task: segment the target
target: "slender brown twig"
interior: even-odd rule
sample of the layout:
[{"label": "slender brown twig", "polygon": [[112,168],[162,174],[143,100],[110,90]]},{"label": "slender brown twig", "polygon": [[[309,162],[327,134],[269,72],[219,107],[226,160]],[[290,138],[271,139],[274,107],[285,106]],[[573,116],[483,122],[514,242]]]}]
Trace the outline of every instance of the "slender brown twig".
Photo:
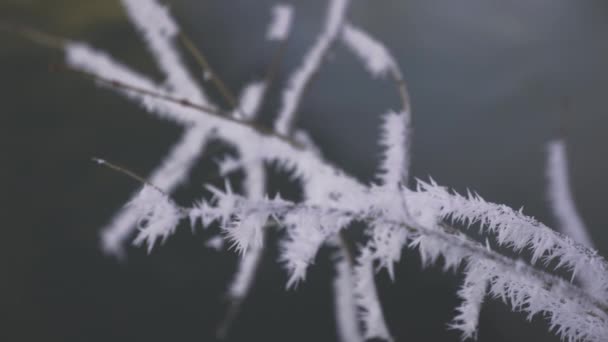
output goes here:
[{"label": "slender brown twig", "polygon": [[218,75],[215,73],[207,59],[203,53],[185,33],[180,32],[179,37],[181,42],[193,57],[203,70],[204,74],[208,76],[212,82],[231,107],[232,110],[239,110],[239,105],[235,95],[230,90]]},{"label": "slender brown twig", "polygon": [[135,172],[127,168],[100,158],[94,157],[91,160],[98,164],[106,167],[112,170],[120,173],[142,184],[143,185],[147,185],[153,188],[168,197],[170,196],[162,189],[154,184],[153,184],[146,179]]}]

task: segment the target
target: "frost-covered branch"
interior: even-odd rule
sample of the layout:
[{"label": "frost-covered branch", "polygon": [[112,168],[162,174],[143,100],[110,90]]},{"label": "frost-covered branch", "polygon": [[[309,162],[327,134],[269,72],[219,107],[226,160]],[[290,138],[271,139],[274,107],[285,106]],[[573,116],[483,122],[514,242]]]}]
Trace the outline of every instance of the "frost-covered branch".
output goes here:
[{"label": "frost-covered branch", "polygon": [[506,206],[487,202],[478,195],[471,194],[467,197],[455,193],[451,193],[433,183],[427,183],[419,182],[419,186],[429,207],[435,207],[439,217],[469,226],[478,224],[482,233],[488,233],[494,235],[497,243],[502,246],[507,247],[518,253],[525,249],[530,250],[532,264],[541,259],[546,265],[554,261],[557,267],[562,267],[572,272],[573,276],[578,275],[590,278],[590,285],[589,292],[598,299],[608,298],[608,264],[597,252],[577,243],[570,238],[562,235],[549,228],[536,220]]},{"label": "frost-covered branch", "polygon": [[379,168],[379,175],[377,176],[381,181],[383,185],[395,187],[403,183],[407,184],[409,165],[409,152],[407,128],[409,124],[409,113],[402,112],[398,113],[393,112],[389,112],[383,116],[383,121],[381,131],[380,143],[384,150]]},{"label": "frost-covered branch", "polygon": [[[281,229],[280,260],[288,272],[287,288],[292,288],[303,281],[320,248],[328,243],[331,247],[354,220],[366,224],[365,240],[349,264],[345,255],[337,261],[336,304],[341,338],[358,342],[363,337],[390,340],[391,335],[384,319],[374,282],[375,272],[384,269],[394,279],[394,265],[399,262],[404,247],[416,249],[425,265],[443,259],[444,269],[457,269],[466,262],[464,284],[458,293],[463,302],[450,326],[461,330],[464,338],[476,336],[481,303],[487,295],[500,299],[516,311],[524,311],[530,316],[541,314],[549,320],[551,329],[568,341],[602,341],[608,334],[608,263],[593,250],[506,206],[487,202],[477,195],[463,196],[435,184],[420,182],[415,190],[408,189],[411,133],[411,106],[403,76],[394,56],[376,39],[365,31],[347,22],[348,0],[330,0],[324,27],[283,91],[281,105],[273,130],[257,124],[256,115],[268,87],[268,80],[252,82],[243,89],[236,108],[222,109],[210,101],[182,63],[175,41],[180,32],[166,9],[154,0],[123,0],[131,20],[144,37],[166,80],[159,84],[119,63],[106,54],[82,44],[63,41],[67,63],[102,84],[141,104],[149,111],[184,127],[184,135],[161,164],[152,172],[143,188],[103,232],[105,250],[120,254],[125,240],[138,228],[135,243],[147,246],[149,251],[172,235],[180,222],[189,219],[192,226],[219,224],[223,234],[211,240],[216,247],[221,238],[242,256],[236,275],[228,290],[235,312],[250,288],[263,250],[265,232],[269,229]],[[366,185],[326,160],[306,133],[294,129],[295,116],[304,92],[334,42],[339,37],[363,63],[365,68],[375,77],[389,77],[397,84],[402,107],[383,116],[380,142],[383,152],[377,174],[379,184]],[[223,171],[242,168],[244,194],[234,194],[228,185],[224,191],[209,187],[214,200],[202,199],[190,207],[180,207],[170,199],[171,191],[183,183],[211,137],[234,146],[238,156],[219,162]],[[265,163],[271,163],[288,172],[301,187],[303,200],[297,203],[267,196]],[[565,206],[568,191],[564,156],[557,151],[554,158],[555,202],[572,227],[573,206]],[[272,21],[267,32],[268,40],[285,42],[291,27],[293,8],[281,5],[274,8]],[[586,286],[582,288],[554,274],[554,268],[559,268],[585,280]],[[492,244],[485,246],[468,234],[466,228],[475,225]],[[517,254],[529,253],[529,259],[516,259],[504,251]],[[362,335],[356,318],[362,323]]]},{"label": "frost-covered branch", "polygon": [[546,170],[548,183],[547,189],[549,202],[557,221],[557,227],[559,231],[572,238],[576,241],[593,249],[593,243],[585,226],[576,208],[575,202],[572,195],[572,190],[570,186],[568,166],[568,161],[566,153],[566,146],[564,140],[557,140],[549,143],[547,147],[547,153],[548,157]]},{"label": "frost-covered branch", "polygon": [[[219,221],[223,227],[233,222],[241,222],[252,216],[260,216],[271,217],[282,226],[298,225],[309,226],[311,221],[293,222],[294,217],[331,217],[337,220],[357,220],[396,227],[407,231],[408,247],[416,247],[425,263],[435,262],[442,256],[446,268],[455,268],[464,260],[469,258],[482,262],[474,267],[482,267],[490,285],[490,294],[503,301],[514,309],[527,312],[530,317],[537,314],[546,316],[557,333],[566,339],[598,341],[608,333],[608,304],[605,299],[599,299],[592,294],[558,277],[520,261],[514,260],[482,245],[455,229],[442,224],[430,225],[421,225],[415,221],[410,222],[389,220],[378,217],[378,213],[374,206],[368,203],[369,207],[361,211],[349,211],[339,208],[329,208],[306,204],[299,204],[279,199],[266,199],[258,201],[252,201],[233,193],[212,189],[215,195],[215,204],[195,207],[195,214],[204,222]],[[413,194],[413,200],[409,202],[413,212],[418,213],[427,209],[424,196],[418,198]],[[162,238],[166,235],[165,231],[154,230],[150,231]],[[162,212],[182,212],[185,218],[187,209],[169,211],[163,208]],[[143,236],[150,239],[151,233],[142,231]],[[301,240],[300,247],[308,244],[307,240]],[[369,202],[375,202],[377,197],[372,195]],[[471,321],[457,323],[471,326]],[[173,227],[166,226],[167,231],[172,231]],[[296,254],[295,260],[301,260]],[[145,213],[149,210],[139,210]]]},{"label": "frost-covered branch", "polygon": [[346,13],[350,0],[329,0],[329,4],[324,29],[317,38],[317,40],[305,56],[300,66],[291,76],[282,97],[282,104],[275,122],[275,130],[281,134],[288,134],[293,124],[294,119],[303,94],[307,86],[313,77],[318,71],[322,63],[333,43],[336,39],[345,20]]},{"label": "frost-covered branch", "polygon": [[[589,234],[587,228],[577,210],[570,185],[566,147],[564,140],[556,140],[549,143],[547,147],[547,160],[546,173],[548,182],[547,187],[548,198],[551,208],[556,219],[557,230],[570,237],[576,241],[590,248],[595,248]],[[594,286],[594,279],[590,278],[587,274],[580,274],[578,277],[584,287],[592,290]]]},{"label": "frost-covered branch", "polygon": [[354,269],[354,290],[355,300],[360,310],[359,316],[364,325],[365,339],[376,338],[391,341],[392,339],[386,324],[378,296],[375,283],[374,258],[373,252],[368,248],[364,248],[357,260]]},{"label": "frost-covered branch", "polygon": [[410,100],[403,74],[394,57],[386,47],[379,41],[373,37],[366,31],[351,24],[347,24],[342,33],[342,40],[348,48],[356,54],[363,62],[368,72],[375,77],[390,77],[396,83],[402,103],[402,107],[401,111],[407,113],[411,112],[410,104]]},{"label": "frost-covered branch", "polygon": [[461,289],[457,292],[464,302],[457,308],[458,314],[449,325],[453,329],[461,330],[463,339],[476,338],[480,313],[482,304],[487,292],[488,282],[489,278],[483,263],[475,260],[469,260],[467,263],[464,282]]},{"label": "frost-covered branch", "polygon": [[363,341],[360,331],[358,322],[359,322],[357,310],[357,306],[354,299],[355,298],[354,287],[355,281],[353,275],[353,269],[349,257],[345,252],[344,248],[340,248],[338,259],[335,263],[336,274],[334,280],[334,294],[336,324],[340,341],[351,342],[356,342]]}]

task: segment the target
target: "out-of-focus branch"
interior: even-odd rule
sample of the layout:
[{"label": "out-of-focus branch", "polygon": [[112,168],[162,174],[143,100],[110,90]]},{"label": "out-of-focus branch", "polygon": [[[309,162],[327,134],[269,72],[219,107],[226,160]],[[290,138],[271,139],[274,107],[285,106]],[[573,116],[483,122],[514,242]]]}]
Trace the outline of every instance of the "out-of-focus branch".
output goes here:
[{"label": "out-of-focus branch", "polygon": [[325,26],[317,38],[317,40],[306,54],[300,66],[291,76],[282,97],[282,104],[275,122],[275,130],[282,134],[287,134],[291,131],[296,120],[297,112],[302,98],[314,78],[318,73],[321,65],[338,37],[345,20],[347,11],[350,4],[350,0],[331,0],[329,4],[326,17]]}]

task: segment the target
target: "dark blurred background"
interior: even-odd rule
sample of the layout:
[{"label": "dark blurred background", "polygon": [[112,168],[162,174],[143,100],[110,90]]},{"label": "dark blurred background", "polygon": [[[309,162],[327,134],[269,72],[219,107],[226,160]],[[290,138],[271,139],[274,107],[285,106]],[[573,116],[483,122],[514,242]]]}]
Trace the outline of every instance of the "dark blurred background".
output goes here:
[{"label": "dark blurred background", "polygon": [[[0,113],[2,252],[1,310],[0,341],[213,341],[215,328],[226,310],[223,295],[238,259],[231,253],[218,253],[203,247],[210,232],[193,233],[184,228],[148,257],[144,249],[130,248],[124,264],[103,255],[99,247],[99,230],[139,186],[131,180],[90,163],[91,156],[105,157],[144,175],[153,170],[182,132],[180,128],[145,113],[140,107],[71,73],[51,71],[49,66],[64,61],[60,52],[36,45],[14,34],[0,31]],[[491,201],[526,207],[524,212],[552,225],[545,197],[545,144],[564,128],[575,199],[599,251],[608,254],[608,236],[603,229],[608,162],[604,157],[607,142],[606,92],[608,84],[608,6],[605,1],[525,0],[354,1],[349,18],[381,39],[395,53],[409,83],[414,108],[413,175],[426,180],[429,176],[460,191],[474,189]],[[377,135],[380,114],[399,105],[391,83],[372,80],[340,44],[305,97],[298,126],[307,129],[328,157],[363,181],[371,181],[378,160]],[[258,278],[228,338],[234,341],[336,341],[332,296],[330,250],[321,251],[305,282],[296,291],[284,291],[286,275],[276,261],[277,249],[267,249]],[[235,93],[250,81],[262,77],[276,47],[263,39],[273,1],[166,1],[175,17]],[[123,12],[119,1],[45,0],[0,0],[0,18],[94,45],[136,69],[161,78],[150,55]],[[422,270],[416,252],[406,251],[393,285],[384,272],[377,277],[388,323],[398,341],[458,341],[458,333],[445,329],[458,302],[459,275],[441,273],[439,266]],[[503,304],[490,300],[482,308],[479,341],[556,341],[541,316],[528,323],[524,314],[510,312]],[[322,23],[326,1],[297,1],[294,31],[277,82],[281,86],[314,39]],[[177,190],[176,197],[186,203],[201,194],[216,155],[206,155],[195,169],[188,183]],[[278,100],[276,88],[264,107],[266,113],[274,113]]]}]

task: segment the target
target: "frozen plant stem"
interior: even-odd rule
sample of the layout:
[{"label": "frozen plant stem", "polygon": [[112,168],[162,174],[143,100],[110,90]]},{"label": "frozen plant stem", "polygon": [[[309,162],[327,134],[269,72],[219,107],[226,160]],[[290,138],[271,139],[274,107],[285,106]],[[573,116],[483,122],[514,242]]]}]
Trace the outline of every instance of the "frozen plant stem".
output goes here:
[{"label": "frozen plant stem", "polygon": [[318,72],[323,61],[339,34],[346,16],[346,12],[350,3],[350,0],[329,0],[328,8],[325,22],[325,26],[315,43],[304,57],[301,65],[291,76],[282,97],[282,104],[275,122],[275,129],[278,133],[287,135],[295,122],[297,110],[300,104],[303,95],[313,78]]},{"label": "frozen plant stem", "polygon": [[167,195],[163,190],[148,181],[141,176],[130,170],[126,168],[110,162],[106,160],[94,157],[92,161],[98,164],[109,168],[110,169],[120,173],[127,176],[132,179],[137,181],[142,185],[147,185],[155,189],[162,194]]},{"label": "frozen plant stem", "polygon": [[[594,245],[586,227],[576,208],[570,184],[568,166],[568,160],[566,152],[566,145],[564,139],[548,142],[547,149],[547,164],[546,168],[547,176],[547,193],[550,206],[556,219],[556,225],[559,231],[572,238],[576,241],[590,248],[594,248]],[[590,289],[593,287],[592,279],[585,274],[575,275],[580,281],[583,287]]]},{"label": "frozen plant stem", "polygon": [[[287,5],[277,5],[274,9],[274,19],[269,28],[267,39],[280,42],[279,49],[269,67],[265,81],[252,84],[242,92],[241,103],[233,114],[234,118],[239,116],[249,122],[254,122],[256,118],[265,94],[272,81],[274,69],[280,64],[285,45],[289,35],[292,17],[292,8]],[[255,280],[258,268],[264,253],[264,245],[255,245],[244,252],[240,260],[235,274],[227,294],[229,301],[227,312],[216,330],[216,338],[221,339],[226,338],[233,323],[241,309],[242,304],[247,297]],[[265,195],[266,171],[263,163],[256,152],[257,146],[250,146],[250,148],[244,148],[240,151],[242,160],[247,162],[242,166],[245,170],[244,191],[249,198],[260,199]],[[267,227],[262,227],[260,240],[265,240]]]},{"label": "frozen plant stem", "polygon": [[547,145],[547,156],[548,154],[547,164],[548,197],[551,208],[557,220],[557,228],[563,233],[571,237],[576,241],[591,248],[595,248],[581,217],[577,211],[570,184],[568,165],[568,160],[566,152],[566,145],[563,139],[552,141]]}]

